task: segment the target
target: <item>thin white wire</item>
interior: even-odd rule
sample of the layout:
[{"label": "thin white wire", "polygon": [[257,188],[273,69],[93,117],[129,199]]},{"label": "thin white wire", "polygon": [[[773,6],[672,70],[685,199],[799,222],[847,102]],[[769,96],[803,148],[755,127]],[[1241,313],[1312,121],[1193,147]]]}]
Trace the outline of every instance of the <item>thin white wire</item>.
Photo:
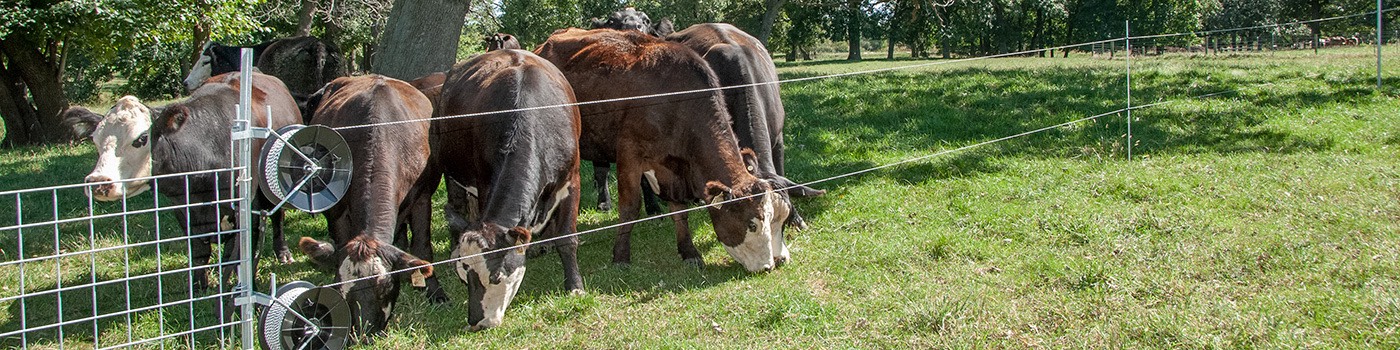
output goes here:
[{"label": "thin white wire", "polygon": [[[1361,17],[1375,15],[1378,11],[1368,11],[1370,12],[1349,15],[1339,16],[1310,20],[1285,23],[1264,25],[1227,29],[1175,33],[1168,34],[1164,34],[1137,36],[1131,36],[1130,39],[1148,39],[1170,37],[1192,35],[1206,35],[1227,32],[1261,29],[1285,26],[1301,24],[1318,23],[1328,21]],[[1400,8],[1383,9],[1379,12],[1390,12],[1400,10]]]},{"label": "thin white wire", "polygon": [[[373,127],[397,125],[490,115],[598,104],[655,98],[769,85],[778,85],[791,83],[906,70],[998,58],[1018,56],[1063,49],[1121,41],[1126,38],[1113,38],[1097,41],[1080,43],[1008,53],[900,66],[783,80],[708,88],[684,91],[625,97],[591,101],[484,112],[447,116],[443,116],[424,119],[396,121],[337,127],[332,129],[337,131]],[[1372,15],[1377,11],[1370,11],[1364,13],[1280,24],[1245,27],[1207,31],[1189,32],[1128,37],[1132,39],[1144,39],[1199,34],[1207,34],[1258,29],[1286,25],[1322,22]],[[1382,10],[1389,13],[1397,8]]]},{"label": "thin white wire", "polygon": [[[925,155],[870,168],[825,178],[788,187],[774,189],[775,192],[823,183],[926,160],[945,155],[1043,132],[1127,111],[1129,107],[1115,110],[1037,129]],[[666,217],[675,214],[686,213],[764,195],[767,193],[758,193],[725,201],[637,219],[528,243],[430,263],[434,266],[526,247],[535,244],[540,244],[579,236]],[[1172,100],[1163,101],[1131,107],[1132,110],[1142,109],[1170,103],[1200,99],[1238,92],[1245,88],[1238,88]],[[328,284],[326,287],[334,287],[375,278],[379,276],[414,271],[422,266],[391,271],[381,274]],[[1282,82],[1312,77],[1307,75],[1281,80],[1251,85],[1247,87],[1258,87],[1269,86]]]}]

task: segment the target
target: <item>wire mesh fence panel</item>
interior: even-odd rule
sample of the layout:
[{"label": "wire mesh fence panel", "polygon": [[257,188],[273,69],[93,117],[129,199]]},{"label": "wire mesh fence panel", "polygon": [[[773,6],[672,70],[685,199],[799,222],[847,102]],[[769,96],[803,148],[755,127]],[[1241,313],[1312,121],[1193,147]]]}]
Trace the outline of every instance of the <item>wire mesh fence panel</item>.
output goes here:
[{"label": "wire mesh fence panel", "polygon": [[[102,183],[0,192],[0,284],[0,348],[116,348],[136,346],[151,348],[210,348],[236,344],[238,319],[233,305],[236,261],[224,258],[226,249],[237,249],[234,204],[242,199],[232,189],[237,169],[221,169],[148,179],[151,191],[108,202],[93,200],[91,190]],[[204,193],[204,197],[177,194]],[[215,200],[193,200],[189,198],[211,198]]]}]

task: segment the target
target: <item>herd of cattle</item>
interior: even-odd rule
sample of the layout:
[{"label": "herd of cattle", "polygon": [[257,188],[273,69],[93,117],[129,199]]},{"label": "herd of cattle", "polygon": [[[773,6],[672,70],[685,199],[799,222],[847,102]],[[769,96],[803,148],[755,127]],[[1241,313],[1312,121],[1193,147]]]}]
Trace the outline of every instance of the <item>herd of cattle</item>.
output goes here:
[{"label": "herd of cattle", "polygon": [[[731,257],[751,272],[768,271],[790,260],[783,229],[806,226],[789,198],[820,195],[821,191],[793,183],[784,176],[783,110],[774,66],[766,49],[752,36],[728,24],[699,24],[674,33],[668,20],[653,26],[644,14],[628,8],[589,29],[559,29],[533,52],[523,50],[512,36],[500,34],[487,38],[488,52],[459,63],[450,70],[407,82],[377,75],[346,76],[335,50],[313,38],[284,39],[262,49],[251,86],[255,126],[276,129],[296,123],[319,124],[341,129],[355,160],[347,197],[325,212],[329,243],[303,236],[298,247],[314,262],[333,269],[340,288],[352,305],[358,334],[380,333],[388,323],[401,283],[409,282],[437,303],[448,300],[435,276],[431,240],[431,196],[445,179],[449,194],[446,211],[456,274],[468,287],[469,328],[476,330],[497,326],[524,277],[526,249],[507,249],[546,239],[564,263],[564,289],[581,293],[584,288],[577,261],[576,220],[579,208],[581,160],[594,162],[601,209],[608,210],[607,170],[616,163],[619,220],[629,223],[639,218],[645,192],[667,202],[674,213],[696,203],[706,205],[717,237]],[[186,82],[192,96],[168,106],[149,108],[134,97],[123,97],[103,116],[79,107],[68,110],[65,122],[97,144],[98,162],[88,178],[95,200],[112,201],[136,195],[153,187],[141,178],[225,168],[231,163],[229,133],[241,85],[230,48],[210,45]],[[230,204],[212,204],[230,193],[230,179],[201,172],[156,183],[159,194],[190,206],[177,212],[188,233],[200,237],[192,245],[192,264],[208,263],[217,232],[231,230]],[[702,264],[684,213],[673,214],[679,255],[688,263]],[[631,223],[618,228],[613,249],[613,263],[631,263]],[[293,261],[282,234],[282,214],[271,213],[274,253],[281,264]],[[209,271],[197,271],[196,288],[209,288]],[[235,261],[237,249],[224,249],[225,261]],[[257,197],[258,207],[272,208],[268,198]],[[254,224],[252,240],[258,242],[262,224]],[[664,97],[626,99],[656,93]],[[578,106],[579,102],[615,100]]]}]

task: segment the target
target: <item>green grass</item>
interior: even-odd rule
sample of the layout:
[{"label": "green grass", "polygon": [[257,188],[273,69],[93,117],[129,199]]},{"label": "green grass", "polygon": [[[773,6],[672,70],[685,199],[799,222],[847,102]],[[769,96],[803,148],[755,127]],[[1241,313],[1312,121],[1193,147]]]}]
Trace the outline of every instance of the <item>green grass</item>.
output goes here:
[{"label": "green grass", "polygon": [[[432,307],[417,293],[406,290],[391,330],[371,349],[508,347],[515,348],[1394,348],[1400,346],[1400,256],[1393,247],[1400,243],[1400,117],[1400,61],[1386,60],[1386,91],[1374,91],[1374,56],[1361,48],[1211,57],[1179,55],[1133,59],[1133,103],[1170,102],[1133,112],[1133,161],[1126,161],[1126,117],[1120,114],[819,185],[828,195],[796,201],[812,229],[789,233],[794,262],[768,274],[748,274],[719,247],[703,213],[692,221],[706,265],[696,270],[678,259],[669,219],[640,224],[634,238],[634,262],[628,269],[610,266],[611,230],[586,236],[579,256],[588,294],[576,297],[563,292],[559,262],[553,253],[529,261],[527,279],[500,328],[478,333],[465,332],[464,286],[444,268],[442,276],[454,302]],[[1016,58],[945,64],[899,72],[784,84],[789,176],[806,182],[934,153],[1123,108],[1124,61],[1078,57],[1067,59]],[[0,191],[76,182],[90,169],[91,146],[5,150],[0,160]],[[99,280],[119,278],[126,258],[135,272],[183,266],[182,245],[172,244],[158,260],[153,248],[79,256],[62,267],[65,285],[87,281],[95,264]],[[784,79],[939,61],[870,61],[852,64],[843,62],[779,63]],[[26,256],[88,247],[87,224],[62,227],[56,249],[51,227],[26,240]],[[129,329],[124,317],[99,323],[102,346],[159,333],[159,314],[139,313]],[[326,284],[332,278],[297,254],[298,262],[283,267],[264,259],[261,286],[269,273]],[[302,214],[289,217],[288,237],[325,235],[322,219]],[[29,293],[54,288],[53,263],[26,266]],[[593,212],[592,190],[585,190],[580,230],[615,223],[616,213]],[[91,289],[61,296],[72,316],[91,316]],[[80,191],[58,195],[61,216],[87,213]],[[25,199],[27,218],[52,214],[51,194]],[[0,267],[0,296],[17,294],[18,270]],[[166,329],[183,329],[190,311],[186,306],[164,312]],[[91,345],[91,323],[65,329],[66,341]],[[0,332],[19,328],[17,306],[11,302],[0,315]],[[95,234],[103,244],[121,241],[118,223],[106,223]],[[447,257],[444,221],[436,220],[438,257]],[[151,303],[155,289],[146,284],[131,293],[138,303]],[[186,294],[177,275],[165,281],[166,296]],[[51,298],[30,301],[28,307],[56,315]],[[149,237],[153,219],[131,218],[141,237]],[[195,339],[195,347],[219,347],[208,332]],[[8,232],[1,240],[9,261],[17,244]],[[98,290],[100,300],[126,296],[124,289]],[[57,334],[37,333],[32,344],[53,344]],[[162,237],[177,233],[170,218],[162,218]],[[0,212],[14,212],[13,198],[0,198]],[[207,324],[214,313],[196,307],[196,319]],[[1192,97],[1222,91],[1237,91],[1200,100]],[[17,346],[17,339],[2,339],[0,347]]]}]

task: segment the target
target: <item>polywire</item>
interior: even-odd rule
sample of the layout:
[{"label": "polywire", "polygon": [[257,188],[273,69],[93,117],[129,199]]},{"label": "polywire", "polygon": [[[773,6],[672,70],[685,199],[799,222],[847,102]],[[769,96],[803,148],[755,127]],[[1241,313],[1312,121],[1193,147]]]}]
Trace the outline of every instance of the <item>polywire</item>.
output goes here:
[{"label": "polywire", "polygon": [[[1270,28],[1291,25],[1317,23],[1345,19],[1369,16],[1377,13],[1379,11],[1368,11],[1368,12],[1349,15],[1337,16],[1325,18],[1276,24],[1262,25],[1256,26],[1225,29],[1201,31],[1184,32],[1165,34],[1148,35],[1129,37],[1132,39],[1148,39],[1192,35],[1205,35],[1229,32],[1250,30]],[[1390,12],[1400,10],[1400,8],[1383,9],[1379,12]]]},{"label": "polywire", "polygon": [[[941,156],[1051,130],[1127,111],[1131,108],[1122,108],[1116,110],[999,138],[968,145],[853,172],[833,176],[788,187],[773,190],[774,192],[818,184],[930,159]],[[720,202],[642,218],[542,240],[430,263],[433,265],[447,264],[471,258],[527,247],[533,244],[540,244],[579,236],[666,217],[671,215],[690,212],[764,195],[766,193],[759,193]],[[1171,100],[1135,106],[1130,109],[1142,109],[1170,103],[1200,99],[1238,92],[1244,88],[1238,88]],[[330,287],[337,287],[342,285],[371,279],[379,276],[414,271],[416,266],[387,272],[383,274],[342,281],[326,285]],[[1281,82],[1307,78],[1311,76],[1301,76],[1293,78],[1252,85],[1250,87],[1268,86]]]},{"label": "polywire", "polygon": [[[374,127],[409,124],[442,120],[538,110],[637,100],[734,89],[828,79],[859,75],[865,75],[984,60],[988,59],[1018,56],[1063,49],[1135,39],[1142,39],[1200,34],[1206,34],[1257,29],[1284,25],[1323,22],[1365,16],[1376,13],[1376,11],[1370,11],[1365,13],[1288,23],[1206,31],[1175,33],[1122,38],[1116,38],[1001,54],[900,66],[826,75],[765,82],[734,85],[692,90],[571,103],[484,112],[419,119],[357,125],[331,128],[336,131]],[[1397,9],[1387,9],[1386,13]]]}]

